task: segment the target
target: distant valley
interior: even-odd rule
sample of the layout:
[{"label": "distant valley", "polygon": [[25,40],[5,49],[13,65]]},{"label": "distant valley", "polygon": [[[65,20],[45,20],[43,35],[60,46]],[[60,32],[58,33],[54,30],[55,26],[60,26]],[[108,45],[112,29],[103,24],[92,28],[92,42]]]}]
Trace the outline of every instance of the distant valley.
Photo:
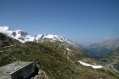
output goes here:
[{"label": "distant valley", "polygon": [[106,62],[111,62],[118,61],[119,59],[119,46],[118,49],[117,47],[115,51],[114,49],[114,51],[109,53],[102,58],[101,61]]},{"label": "distant valley", "polygon": [[91,44],[91,45],[87,47],[87,49],[99,57],[102,57],[109,53],[115,51],[113,50],[117,50],[115,49],[119,47],[119,39],[115,39],[117,40],[108,40],[102,43],[96,44]]}]

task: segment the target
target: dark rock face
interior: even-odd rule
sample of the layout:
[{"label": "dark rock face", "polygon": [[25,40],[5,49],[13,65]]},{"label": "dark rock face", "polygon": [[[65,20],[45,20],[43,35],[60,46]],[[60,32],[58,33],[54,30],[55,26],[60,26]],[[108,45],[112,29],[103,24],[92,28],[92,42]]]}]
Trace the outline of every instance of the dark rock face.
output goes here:
[{"label": "dark rock face", "polygon": [[10,46],[14,44],[21,43],[17,41],[18,40],[13,39],[8,36],[4,35],[5,34],[0,33],[0,47]]},{"label": "dark rock face", "polygon": [[15,38],[16,34],[14,31],[12,34]]},{"label": "dark rock face", "polygon": [[29,34],[27,32],[19,31],[19,34],[22,34],[20,35],[24,37]]}]

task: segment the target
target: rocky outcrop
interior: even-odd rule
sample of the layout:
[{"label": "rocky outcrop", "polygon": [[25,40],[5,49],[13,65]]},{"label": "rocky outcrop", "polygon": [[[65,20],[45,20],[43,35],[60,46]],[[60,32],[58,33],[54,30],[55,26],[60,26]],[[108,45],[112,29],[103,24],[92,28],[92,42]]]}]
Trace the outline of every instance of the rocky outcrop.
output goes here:
[{"label": "rocky outcrop", "polygon": [[39,70],[38,75],[35,75],[37,76],[30,78],[33,79],[48,79],[48,77],[44,71],[43,70]]}]

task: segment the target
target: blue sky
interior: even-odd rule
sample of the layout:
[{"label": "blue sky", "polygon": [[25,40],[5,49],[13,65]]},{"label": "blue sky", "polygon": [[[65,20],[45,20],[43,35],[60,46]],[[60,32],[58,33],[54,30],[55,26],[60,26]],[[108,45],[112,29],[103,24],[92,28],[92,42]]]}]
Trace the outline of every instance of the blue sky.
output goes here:
[{"label": "blue sky", "polygon": [[0,0],[0,26],[7,26],[11,28],[12,30],[16,30],[19,29],[29,33],[31,36],[35,36],[37,34],[43,34],[47,33],[54,34],[58,35],[63,36],[80,44],[84,45],[88,45],[92,43],[97,43],[105,41],[107,39],[114,39],[119,38],[119,0]]}]

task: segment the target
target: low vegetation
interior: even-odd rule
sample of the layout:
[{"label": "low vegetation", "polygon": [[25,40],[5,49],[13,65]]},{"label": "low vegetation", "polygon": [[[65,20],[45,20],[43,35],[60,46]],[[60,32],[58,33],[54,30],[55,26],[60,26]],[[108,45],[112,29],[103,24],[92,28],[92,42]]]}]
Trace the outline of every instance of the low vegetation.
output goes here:
[{"label": "low vegetation", "polygon": [[108,54],[104,57],[100,60],[107,63],[109,63],[114,62],[119,60],[119,46],[116,50]]},{"label": "low vegetation", "polygon": [[[48,76],[49,79],[118,79],[118,77],[117,77],[108,71],[106,71],[103,69],[98,69],[96,70],[90,67],[86,67],[79,64],[78,62],[79,60],[83,60],[88,62],[89,58],[87,58],[83,55],[81,51],[78,51],[70,47],[67,47],[60,44],[56,42],[49,42],[37,43],[31,42],[27,42],[23,44],[19,43],[17,43],[9,47],[8,46],[0,47],[0,66],[3,66],[9,63],[11,63],[15,61],[33,61],[37,67],[41,70],[45,71]],[[90,63],[93,63],[95,61],[95,63],[99,64],[98,61],[92,59],[91,59]]]}]

